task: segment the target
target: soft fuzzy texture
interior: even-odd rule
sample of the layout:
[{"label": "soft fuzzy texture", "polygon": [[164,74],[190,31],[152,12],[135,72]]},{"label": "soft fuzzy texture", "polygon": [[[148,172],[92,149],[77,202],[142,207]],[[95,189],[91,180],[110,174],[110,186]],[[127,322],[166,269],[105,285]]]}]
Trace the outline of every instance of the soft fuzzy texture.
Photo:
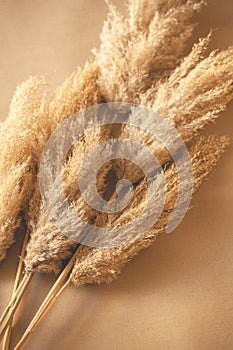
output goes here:
[{"label": "soft fuzzy texture", "polygon": [[[35,216],[30,209],[30,214],[27,213],[28,202],[36,190],[37,182],[37,171],[43,149],[49,137],[59,124],[82,108],[84,109],[93,104],[101,103],[100,91],[96,89],[96,82],[98,75],[98,68],[94,61],[86,64],[82,70],[79,68],[68,78],[51,99],[48,104],[45,100],[45,91],[46,83],[44,79],[33,77],[18,87],[12,101],[8,118],[1,128],[1,151],[0,158],[1,162],[0,173],[0,184],[1,188],[0,195],[0,260],[3,260],[6,256],[7,249],[14,243],[14,236],[15,230],[19,225],[21,219],[20,214],[25,213],[28,222],[30,215]],[[34,211],[37,211],[38,203],[37,201]],[[32,199],[30,206],[32,208]]]},{"label": "soft fuzzy texture", "polygon": [[[144,93],[139,95],[139,100],[140,104],[155,112],[159,112],[162,117],[175,127],[179,134],[185,142],[190,142],[206,124],[214,121],[226,109],[228,104],[233,98],[233,47],[221,52],[213,52],[208,55],[208,48],[211,34],[205,38],[200,40],[193,48],[189,55],[183,59],[180,65],[173,71],[169,77]],[[145,132],[130,125],[127,125],[121,128],[121,137],[130,139],[136,141],[140,139],[143,144],[148,146],[163,166],[170,161],[171,156],[166,148],[157,140],[153,140],[150,134]],[[118,174],[118,180],[122,178],[128,167],[124,160],[113,163],[113,170]],[[139,113],[143,126],[147,125],[155,124],[153,112],[149,117],[147,111],[145,113]],[[177,139],[174,140],[169,133],[164,134],[163,141],[170,147],[175,146]],[[128,124],[133,124],[131,116],[128,119]],[[135,175],[138,169],[134,168],[134,181],[136,181]],[[141,177],[140,170],[137,178]]]},{"label": "soft fuzzy texture", "polygon": [[[152,229],[134,242],[114,248],[109,249],[93,248],[82,246],[78,249],[76,262],[71,275],[71,279],[75,286],[79,286],[83,284],[95,284],[110,283],[117,278],[125,264],[142,250],[150,246],[156,239],[158,235],[164,232],[177,195],[178,185],[177,178],[174,172],[174,163],[166,170],[168,182],[167,200],[163,211],[158,221]],[[202,137],[195,142],[189,149],[193,167],[194,187],[194,191],[199,187],[202,182],[207,176],[211,170],[216,164],[221,156],[224,152],[229,142],[226,137],[208,136],[210,137]],[[138,206],[130,212],[124,212],[114,224],[123,225],[130,219],[134,219],[138,212]],[[184,162],[183,167],[184,174],[186,171],[186,165]],[[156,186],[157,177],[154,180]],[[186,199],[184,194],[184,201]]]},{"label": "soft fuzzy texture", "polygon": [[169,74],[169,72],[175,68],[185,53],[187,40],[191,35],[195,25],[193,19],[194,15],[203,5],[203,1],[199,0],[193,1],[180,1],[172,0],[168,2],[164,0],[160,1],[142,0],[128,1],[127,12],[125,16],[119,13],[113,5],[109,5],[109,13],[108,18],[104,24],[101,36],[101,44],[100,49],[94,51],[100,68],[100,76],[99,81],[102,91],[108,102],[112,101],[125,102],[136,102],[140,94],[146,91],[161,78]]},{"label": "soft fuzzy texture", "polygon": [[[26,271],[32,271],[36,269],[45,272],[53,272],[58,273],[62,267],[65,260],[70,257],[77,242],[70,240],[55,227],[51,222],[41,202],[39,191],[38,177],[37,179],[37,187],[34,196],[31,201],[28,216],[28,224],[31,230],[31,238],[27,248],[27,253],[25,259],[25,267]],[[86,64],[83,70],[80,69],[69,77],[57,91],[56,95],[52,99],[48,107],[49,119],[49,123],[52,131],[67,118],[73,115],[81,110],[100,103],[103,100],[97,83],[98,73],[98,68],[95,62]],[[70,180],[68,183],[73,184],[73,174],[77,170],[83,155],[85,148],[89,149],[94,144],[94,140],[98,140],[99,131],[95,131],[77,142],[77,147],[71,153],[74,159],[73,166],[73,172],[68,159],[64,172],[66,177],[68,176],[66,168],[70,168]],[[55,185],[53,195],[55,199],[58,194]],[[68,193],[70,187],[67,183],[67,188],[64,192]],[[74,195],[70,190],[70,201]],[[73,191],[77,191],[76,185]]]},{"label": "soft fuzzy texture", "polygon": [[[89,74],[84,74],[82,80],[83,84],[82,89],[72,88],[77,79],[72,76],[67,80],[57,94],[49,108],[51,115],[51,123],[60,123],[66,116],[74,114],[79,108],[84,108],[101,100],[111,100],[108,95],[116,88],[123,101],[128,101],[129,95],[131,102],[139,102],[155,111],[159,111],[162,116],[167,119],[176,127],[185,141],[189,141],[196,137],[197,132],[207,123],[215,119],[233,97],[232,92],[233,81],[232,66],[232,49],[208,54],[208,47],[211,35],[199,41],[193,48],[190,54],[183,59],[179,56],[180,65],[167,77],[160,80],[160,75],[151,77],[150,83],[145,85],[145,91],[138,90],[137,85],[132,85],[132,95],[127,93],[131,77],[127,75],[118,80],[112,76],[112,72],[124,72],[123,68],[117,66],[117,61],[112,60],[113,51],[107,56],[103,53],[108,45],[123,45],[122,41],[125,37],[119,36],[118,41],[113,38],[115,32],[109,29],[109,19],[104,27],[101,47],[97,54],[97,65],[100,73],[91,80]],[[28,247],[25,262],[26,269],[30,271],[35,270],[58,273],[66,259],[70,257],[77,244],[65,236],[53,225],[41,206],[35,221],[31,220],[32,226],[32,237]],[[89,222],[99,225],[105,225],[110,221],[117,221],[117,215],[101,215],[82,201],[77,184],[77,172],[83,158],[94,145],[104,139],[112,130],[91,132],[76,143],[72,150],[64,171],[65,191],[69,200],[79,216]],[[110,179],[115,178],[115,182],[126,175],[134,182],[143,183],[143,174],[138,168],[118,160],[102,170],[99,180],[99,188],[105,193],[108,174],[112,172]],[[157,156],[164,167],[171,161],[171,156],[158,141],[154,141],[148,134],[142,135],[140,130],[133,130],[127,126],[120,130],[120,136],[136,140],[140,139],[145,145],[149,146],[153,153]],[[173,2],[174,8],[168,11],[163,1],[157,3],[151,18],[158,17],[163,19],[181,12],[185,14],[197,9],[201,2],[195,2],[177,1]],[[139,32],[136,16],[140,16],[135,2],[129,4],[131,26],[134,30],[138,31],[138,35],[134,34],[140,44],[145,39]],[[122,26],[123,18],[112,7],[110,16],[115,16]],[[115,84],[115,88],[109,87],[103,77],[108,78]],[[69,224],[69,213],[64,213],[64,224]],[[140,187],[135,190],[138,203],[142,199],[139,194]],[[148,25],[154,21],[147,19],[145,25],[145,32],[149,30]],[[57,189],[54,185],[53,200],[56,203]],[[167,141],[171,146],[174,141],[167,134]],[[146,121],[153,124],[153,115]],[[105,66],[109,69],[103,75],[103,70]],[[118,99],[114,92],[114,102]],[[125,49],[131,52],[126,44]],[[55,204],[54,213],[58,210]],[[60,206],[58,198],[56,205]],[[147,46],[142,46],[147,51]],[[128,63],[134,65],[134,61]],[[132,76],[137,77],[133,72]],[[102,96],[101,92],[107,95]]]},{"label": "soft fuzzy texture", "polygon": [[14,237],[15,231],[20,222],[20,215],[26,208],[28,204],[28,200],[33,189],[33,182],[36,172],[36,156],[35,152],[38,138],[40,138],[38,130],[39,116],[43,115],[44,107],[43,91],[46,85],[44,79],[40,79],[33,77],[17,88],[16,92],[12,100],[8,118],[2,126],[0,135],[1,141],[0,164],[0,261],[5,258],[7,250],[14,242]]},{"label": "soft fuzzy texture", "polygon": [[96,62],[95,61],[91,62],[87,62],[83,68],[79,68],[67,78],[60,88],[58,88],[54,96],[51,100],[49,104],[49,123],[51,126],[51,131],[53,132],[57,126],[61,124],[64,120],[72,116],[81,110],[102,102],[103,98],[98,87],[97,82],[99,75],[99,68]]}]

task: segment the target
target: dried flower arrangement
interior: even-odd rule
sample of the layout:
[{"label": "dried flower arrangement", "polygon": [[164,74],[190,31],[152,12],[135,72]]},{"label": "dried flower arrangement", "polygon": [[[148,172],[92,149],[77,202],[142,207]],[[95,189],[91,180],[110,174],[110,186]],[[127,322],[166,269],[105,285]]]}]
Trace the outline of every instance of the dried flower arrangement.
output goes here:
[{"label": "dried flower arrangement", "polygon": [[[131,206],[119,213],[112,215],[101,215],[84,203],[77,185],[76,173],[85,155],[97,144],[115,134],[119,137],[139,140],[150,148],[159,159],[166,176],[167,187],[166,200],[163,210],[156,224],[147,232],[134,241],[118,247],[104,249],[82,245],[64,235],[51,221],[43,206],[39,188],[38,169],[45,144],[59,124],[79,111],[104,102],[127,102],[141,104],[158,113],[175,127],[187,145],[192,163],[194,191],[199,187],[224,152],[229,142],[228,138],[214,136],[200,137],[199,132],[206,124],[214,120],[227,108],[227,104],[233,99],[233,47],[221,52],[208,52],[211,34],[194,45],[190,53],[186,52],[186,44],[195,26],[193,16],[205,5],[201,0],[127,0],[127,15],[121,15],[112,4],[108,4],[109,14],[102,31],[100,48],[94,51],[95,58],[69,77],[53,96],[47,101],[45,91],[46,83],[43,79],[31,78],[18,88],[11,104],[9,116],[0,129],[1,146],[0,183],[1,188],[0,221],[0,260],[5,259],[7,250],[14,242],[14,236],[17,228],[22,224],[22,219],[26,224],[26,232],[12,297],[0,320],[1,338],[5,334],[3,349],[8,350],[13,315],[35,271],[60,274],[55,284],[47,296],[15,349],[22,349],[37,325],[71,281],[74,285],[111,283],[118,276],[124,265],[143,249],[151,245],[159,234],[164,232],[175,203],[179,186],[175,164],[169,152],[147,134],[124,125],[116,129],[109,127],[88,132],[74,144],[64,166],[63,177],[66,196],[79,216],[91,224],[109,226],[121,226],[138,215],[145,202],[145,175],[135,167],[119,160],[105,166],[98,175],[97,186],[104,197],[108,191],[109,173],[116,181],[128,177],[134,184],[135,196]],[[157,196],[160,196],[160,177],[157,173],[152,179],[153,186],[158,189]],[[57,193],[54,189],[53,198],[55,205]],[[183,161],[184,175],[188,165]],[[174,142],[167,136],[167,144]],[[155,123],[152,116],[147,122]]]}]

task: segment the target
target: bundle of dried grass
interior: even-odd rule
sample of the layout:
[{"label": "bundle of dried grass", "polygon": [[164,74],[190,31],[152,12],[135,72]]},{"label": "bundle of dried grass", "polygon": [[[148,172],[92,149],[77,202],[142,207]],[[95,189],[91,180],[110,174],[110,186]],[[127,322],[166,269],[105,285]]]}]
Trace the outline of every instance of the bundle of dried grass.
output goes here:
[{"label": "bundle of dried grass", "polygon": [[[100,49],[95,52],[97,63],[87,64],[83,71],[74,74],[66,81],[46,108],[47,121],[42,118],[42,127],[45,131],[37,140],[36,146],[31,153],[39,162],[42,150],[48,137],[62,121],[80,110],[104,101],[119,101],[140,103],[158,112],[175,126],[186,142],[194,140],[198,131],[209,122],[214,120],[233,98],[232,47],[222,52],[214,52],[208,55],[208,47],[210,35],[194,46],[190,54],[185,59],[185,44],[195,25],[190,21],[203,4],[203,1],[165,0],[128,1],[128,17],[121,16],[111,4],[110,13],[102,31],[102,43]],[[177,177],[174,173],[174,165],[169,154],[158,141],[154,141],[149,134],[143,134],[137,130],[135,134],[126,126],[116,132],[118,136],[139,139],[153,150],[159,159],[166,172],[168,187],[167,200],[162,214],[156,226],[148,233],[142,236],[132,244],[106,250],[81,246],[77,247],[77,243],[62,234],[52,223],[42,207],[37,179],[34,195],[29,204],[30,209],[27,216],[28,226],[32,233],[25,260],[26,278],[15,294],[11,304],[14,310],[34,271],[59,273],[66,261],[70,259],[51,292],[39,311],[44,313],[55,300],[54,293],[58,291],[76,260],[75,267],[70,278],[76,284],[111,282],[120,272],[125,263],[142,249],[150,245],[159,233],[163,232],[173,207],[177,193]],[[112,128],[87,133],[72,149],[64,170],[65,193],[80,217],[92,224],[117,225],[121,226],[140,212],[145,200],[145,178],[141,171],[124,162],[116,162],[101,170],[99,184],[103,195],[106,191],[106,179],[111,171],[116,181],[126,175],[135,181],[135,199],[129,209],[116,215],[102,216],[84,203],[77,185],[77,171],[85,154],[97,143],[114,133]],[[196,188],[211,169],[225,149],[228,140],[210,137],[196,141],[190,149]],[[152,180],[159,190],[159,175]],[[16,348],[21,349],[27,336],[28,332]],[[54,187],[53,200],[56,204],[56,187]],[[167,145],[173,142],[167,134]],[[64,222],[69,225],[68,215]],[[154,119],[148,119],[149,124]]]},{"label": "bundle of dried grass", "polygon": [[[139,95],[134,101],[138,100],[153,109],[157,110],[175,126],[186,141],[194,137],[197,131],[209,121],[213,120],[220,112],[226,108],[226,104],[232,99],[232,48],[220,53],[213,53],[208,56],[207,52],[210,36],[208,36],[193,47],[192,51],[182,62],[178,68],[163,82],[158,83],[146,92]],[[36,194],[36,204],[32,205],[33,229],[32,238],[28,246],[25,264],[27,273],[32,274],[35,270],[58,273],[67,259],[71,257],[76,247],[76,243],[65,236],[51,223],[43,208],[38,212],[38,197]],[[95,138],[99,142],[103,136],[99,133],[98,135],[92,134],[76,146],[76,154],[80,159],[72,162],[72,156],[69,162],[69,171],[66,170],[69,190],[66,191],[73,201],[76,197],[75,209],[80,213],[90,222],[97,220],[97,215],[92,209],[87,207],[77,195],[78,191],[74,190],[76,178],[73,174],[76,172],[81,162],[80,154],[85,154],[89,147],[93,146]],[[72,79],[68,79],[53,102],[51,112],[56,123],[61,122],[64,116],[75,112],[73,101],[69,99]],[[157,142],[152,142],[148,134],[143,140],[158,156],[163,165],[170,160],[170,154]],[[132,130],[126,126],[123,130],[121,136],[134,138],[138,139],[138,132],[132,137]],[[127,166],[117,174],[118,178],[127,173]],[[123,163],[119,162],[112,167],[116,173]],[[142,180],[143,176],[139,171],[138,177],[133,180],[137,181]],[[198,85],[198,79],[202,77],[202,85]],[[217,81],[223,81],[220,86],[216,88]],[[188,108],[188,101],[192,101],[190,110]],[[102,175],[102,179],[106,176],[106,168]],[[168,138],[167,143],[175,141]],[[34,208],[37,210],[37,214],[33,214]],[[87,92],[84,99],[90,96]],[[106,218],[102,219],[98,220],[106,222]],[[60,107],[64,101],[65,107]],[[59,105],[57,111],[55,105]],[[57,194],[53,193],[54,199]],[[215,75],[212,74],[215,68]],[[154,121],[149,119],[149,123]]]},{"label": "bundle of dried grass", "polygon": [[[174,72],[166,82],[157,86],[152,88],[144,94],[139,94],[140,90],[135,87],[135,90],[140,97],[139,101],[144,104],[146,103],[168,117],[176,126],[180,126],[180,131],[183,137],[187,135],[187,124],[191,130],[193,136],[193,129],[190,128],[192,119],[195,115],[196,130],[203,125],[214,116],[213,113],[223,109],[232,96],[229,90],[231,87],[230,83],[220,86],[216,92],[211,91],[211,83],[207,85],[209,74],[203,75],[203,86],[205,86],[205,91],[198,91],[196,100],[192,97],[196,104],[195,114],[180,114],[180,110],[185,110],[187,103],[187,91],[192,91],[193,87],[191,83],[195,84],[197,80],[191,77],[197,78],[209,65],[211,60],[212,65],[217,62],[219,68],[221,64],[227,67],[227,71],[219,69],[219,73],[218,78],[229,78],[231,70],[230,60],[232,52],[227,51],[216,56],[212,55],[203,62],[198,67],[194,66],[201,60],[204,55],[208,45],[209,38],[206,38],[196,45],[191,53]],[[47,125],[51,128],[50,133],[61,122],[68,116],[73,114],[80,109],[78,106],[84,108],[88,106],[89,102],[88,98],[92,100],[93,86],[95,90],[96,78],[97,78],[96,67],[91,67],[96,71],[93,75],[94,79],[91,79],[87,67],[83,71],[83,83],[77,88],[77,74],[72,75],[64,84],[50,104],[48,116],[51,116]],[[177,2],[173,3],[174,8],[168,10],[163,2],[156,4],[147,15],[143,11],[143,19],[145,16],[145,23],[140,22],[140,14],[138,10],[142,4],[130,3],[129,10],[131,14],[130,18],[131,26],[127,26],[135,33],[132,37],[144,51],[140,50],[140,55],[146,54],[147,46],[143,44],[149,33],[153,28],[152,23],[160,21],[164,22],[168,21],[169,25],[174,21],[173,15],[177,16],[184,12],[187,16],[186,20],[190,20],[190,16],[193,15],[193,11],[200,7],[201,3],[193,3]],[[105,63],[107,64],[113,61],[104,55],[105,49],[104,45],[111,44],[120,46],[124,44],[121,34],[121,40],[110,39],[112,35],[118,35],[118,31],[114,30],[109,35],[108,30],[109,22],[108,20],[102,33],[106,33],[106,38],[103,34],[103,40],[101,48],[97,55],[101,72],[100,83],[103,89],[104,83],[101,79],[109,76],[109,72],[115,71],[110,69],[108,73],[103,74],[104,63],[101,58],[105,57]],[[55,241],[53,246],[62,247],[61,252],[67,252],[68,257],[71,254],[74,243],[69,242],[68,246],[64,244],[63,239],[58,238],[58,245]],[[212,108],[213,112],[203,116],[203,99],[210,95],[212,96]],[[176,95],[174,92],[174,101],[170,99],[172,91],[176,91],[177,85],[179,85],[184,98],[179,101],[175,100]],[[126,19],[121,18],[121,22],[117,12],[111,7],[110,17],[114,15],[120,27]],[[44,228],[51,225],[48,219],[44,217],[38,220]],[[30,262],[33,262],[32,256],[36,257],[37,255],[30,252],[30,248],[34,239],[28,247]],[[117,81],[110,76],[112,82],[117,82],[118,88],[124,86],[123,82]],[[45,245],[41,246],[38,242],[34,245],[41,247],[41,254],[43,254]],[[56,231],[52,228],[52,237],[59,237]],[[143,33],[147,33],[143,38],[139,30],[144,25]],[[127,93],[121,95],[123,100],[127,100]],[[130,77],[122,79],[128,84]],[[210,108],[210,101],[206,100],[206,105]],[[38,209],[38,203],[30,205]],[[141,8],[148,9],[145,2]],[[163,161],[167,161],[169,156],[167,154]],[[168,33],[172,31],[170,27],[166,29]],[[177,41],[177,32],[173,39]],[[130,51],[127,44],[124,49]],[[183,88],[187,80],[187,89]],[[123,131],[127,135],[127,126]],[[59,254],[58,255],[57,261],[61,261]],[[100,94],[96,100],[100,102]],[[70,243],[71,244],[71,252],[68,248]],[[54,267],[53,270],[57,271],[60,269]],[[60,253],[66,259],[66,254]],[[156,82],[155,76],[151,81]],[[137,70],[139,70],[140,65],[137,65]],[[81,96],[79,102],[77,96]],[[38,261],[42,260],[38,255]],[[155,62],[153,56],[151,61]],[[132,76],[136,76],[135,71]],[[133,102],[137,100],[135,96]],[[220,97],[222,102],[220,107]],[[44,232],[48,233],[47,228]],[[147,88],[152,85],[150,83]],[[114,98],[116,101],[116,94]]]},{"label": "bundle of dried grass", "polygon": [[[142,250],[152,244],[156,238],[158,234],[163,232],[165,227],[175,199],[176,190],[174,186],[177,185],[176,181],[171,175],[170,180],[172,184],[168,195],[169,199],[157,227],[155,227],[143,237],[132,244],[115,249],[104,250],[95,248],[94,249],[83,246],[79,246],[75,251],[76,243],[72,244],[70,240],[61,236],[57,230],[47,231],[47,233],[56,235],[52,237],[58,245],[55,250],[52,246],[52,261],[47,255],[44,261],[37,261],[33,268],[39,268],[40,271],[58,271],[61,267],[61,260],[64,260],[64,255],[60,255],[60,253],[74,252],[71,259],[46,298],[21,339],[14,350],[18,350],[22,349],[37,326],[64,290],[71,282],[78,287],[85,284],[92,284],[111,283],[119,274],[124,265]],[[216,163],[228,144],[226,138],[219,139],[210,136],[208,139],[199,141],[191,150],[193,157],[193,162],[195,178],[195,187],[197,188],[205,177]],[[134,211],[123,215],[117,220],[113,220],[118,224],[123,224],[128,218],[136,214],[139,208],[134,208]],[[75,264],[69,279],[64,283],[67,276],[71,270],[74,263]],[[66,250],[61,252],[61,244]],[[168,178],[169,176],[170,170],[168,170]],[[39,244],[37,248],[41,249]]]},{"label": "bundle of dried grass", "polygon": [[[19,342],[13,350],[19,350],[23,348],[29,339],[35,329],[67,286],[72,282],[77,287],[87,284],[95,284],[110,283],[117,278],[125,264],[143,249],[149,246],[154,242],[158,235],[164,232],[176,199],[177,191],[179,186],[175,172],[175,165],[173,164],[166,170],[168,182],[168,189],[166,205],[156,225],[148,232],[135,241],[125,245],[110,249],[93,248],[82,246],[79,247],[51,290],[50,291],[33,319]],[[229,140],[225,137],[210,136],[200,138],[196,141],[189,148],[190,155],[192,160],[194,180],[194,190],[196,190],[212,169],[216,164],[228,145]],[[133,211],[124,213],[115,221],[119,225],[124,225],[127,217],[133,217],[136,211],[138,215],[138,207],[134,207]],[[153,181],[158,189],[160,185],[160,181],[159,177],[155,177]],[[72,271],[66,283],[64,283],[66,277],[72,268]],[[183,170],[185,173],[187,164],[183,163]]]},{"label": "bundle of dried grass", "polygon": [[[150,108],[158,110],[176,127],[185,141],[190,141],[205,124],[215,119],[219,112],[225,109],[227,104],[233,98],[233,76],[232,63],[233,53],[232,49],[213,54],[202,60],[202,58],[207,48],[209,37],[200,41],[167,80],[158,87],[157,92],[152,89],[140,96],[140,102],[147,104]],[[25,260],[26,270],[31,271],[35,270],[58,273],[63,266],[62,262],[66,260],[72,254],[75,244],[54,227],[41,206],[36,225],[34,224],[32,239],[28,246],[28,252]],[[95,144],[106,138],[108,134],[102,130],[90,133],[73,147],[73,152],[65,169],[67,189],[64,189],[71,201],[80,201],[77,183],[77,171],[86,153],[93,148]],[[143,142],[150,147],[164,165],[171,157],[167,150],[157,141],[151,139],[150,135],[144,133]],[[142,138],[142,133],[137,130],[132,131],[132,126],[125,126],[122,130],[121,137],[137,140]],[[85,216],[92,220],[96,215],[92,209],[88,207],[88,213],[84,210],[87,206],[82,202],[77,205],[77,212],[85,212]],[[112,167],[120,179],[123,172],[127,174],[127,167],[118,161]],[[105,175],[110,169],[103,169],[101,184],[103,188]],[[175,141],[167,135],[167,145]],[[134,173],[134,183],[142,177],[141,172],[136,178]],[[202,84],[200,87],[198,78],[202,77]],[[153,123],[153,118],[148,119],[148,124]],[[189,100],[191,107],[187,107]],[[55,199],[56,192],[52,195]],[[32,207],[38,208],[38,204]],[[218,87],[217,81],[221,82]],[[216,73],[213,75],[213,68]],[[121,167],[121,172],[117,171]]]}]

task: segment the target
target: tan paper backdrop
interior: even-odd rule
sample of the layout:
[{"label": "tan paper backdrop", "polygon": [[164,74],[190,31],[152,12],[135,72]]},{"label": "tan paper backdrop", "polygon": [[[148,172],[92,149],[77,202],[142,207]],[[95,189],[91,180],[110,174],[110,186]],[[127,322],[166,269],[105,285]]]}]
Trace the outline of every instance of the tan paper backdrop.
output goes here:
[{"label": "tan paper backdrop", "polygon": [[[70,287],[51,311],[32,337],[26,348],[30,350],[69,350],[73,349],[92,350],[142,350],[198,350],[233,350],[233,245],[232,219],[233,201],[233,146],[228,152],[195,196],[193,200],[193,209],[186,217],[175,233],[162,237],[151,247],[130,263],[117,281],[109,286],[76,288]],[[90,54],[91,48],[98,45],[100,31],[107,10],[103,0],[20,0],[0,1],[0,110],[1,120],[6,117],[9,104],[16,85],[34,74],[47,74],[51,90],[62,82],[75,68],[77,64],[83,64]],[[195,33],[195,39],[208,32],[209,27],[218,28],[214,36],[213,48],[224,48],[233,43],[233,0],[209,0],[209,6],[199,16],[200,24]],[[54,280],[52,276],[36,276],[31,287],[22,304],[15,320],[12,346],[16,342],[42,298]],[[16,246],[11,249],[7,259],[0,265],[0,312],[4,307],[11,292],[20,240]],[[209,131],[233,136],[233,105],[229,109],[216,124],[209,127]],[[122,7],[123,1],[118,0],[114,2]]]}]

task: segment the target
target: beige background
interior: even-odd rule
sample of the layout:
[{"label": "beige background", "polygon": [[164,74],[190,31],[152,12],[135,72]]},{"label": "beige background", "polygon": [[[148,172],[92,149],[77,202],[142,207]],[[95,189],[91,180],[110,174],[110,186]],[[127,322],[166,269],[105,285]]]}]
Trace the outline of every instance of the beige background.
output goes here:
[{"label": "beige background", "polygon": [[[228,152],[193,199],[193,209],[186,217],[175,233],[162,237],[149,249],[145,251],[132,262],[127,267],[116,282],[108,286],[95,287],[69,288],[54,307],[32,337],[26,348],[31,350],[70,349],[92,350],[96,349],[159,350],[169,349],[174,350],[233,350],[233,245],[232,222],[233,198],[233,146]],[[6,116],[11,97],[17,84],[26,79],[32,74],[46,74],[52,89],[60,84],[66,76],[74,70],[77,64],[83,64],[90,54],[91,48],[98,45],[101,27],[106,14],[106,7],[103,0],[20,0],[0,1],[0,114],[2,119]],[[195,38],[207,33],[209,27],[217,28],[213,44],[214,48],[224,48],[233,43],[233,0],[209,0],[209,6],[199,15],[200,24],[195,33]],[[36,276],[16,318],[12,344],[16,342],[42,298],[54,280],[52,276]],[[11,249],[7,259],[0,265],[0,312],[4,307],[8,299],[12,286],[20,240],[16,246]],[[211,131],[233,136],[233,104],[216,124],[209,127]],[[121,7],[124,1],[116,1]]]}]

